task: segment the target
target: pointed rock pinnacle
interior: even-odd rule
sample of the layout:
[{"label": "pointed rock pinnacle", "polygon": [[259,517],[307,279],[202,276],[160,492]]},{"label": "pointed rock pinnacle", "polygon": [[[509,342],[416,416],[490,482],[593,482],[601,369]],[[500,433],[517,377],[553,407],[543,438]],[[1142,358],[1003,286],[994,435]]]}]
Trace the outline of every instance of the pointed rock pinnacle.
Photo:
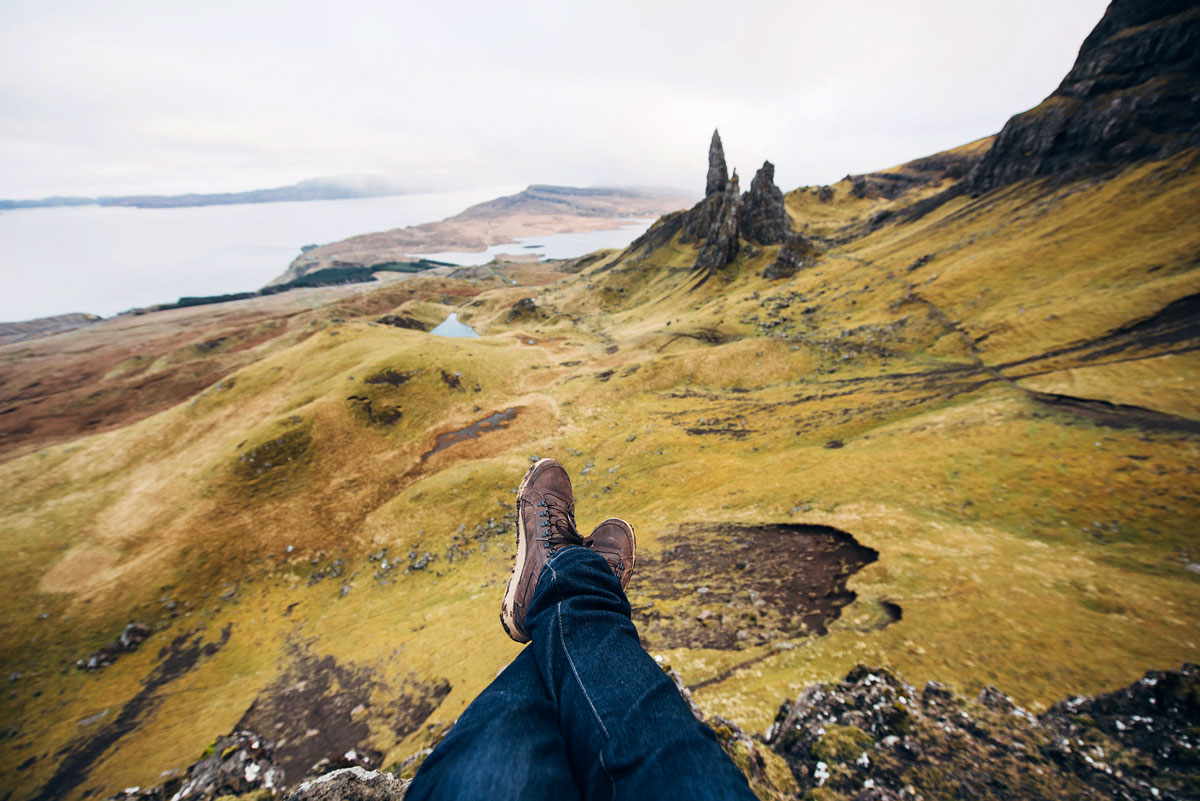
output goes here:
[{"label": "pointed rock pinnacle", "polygon": [[728,174],[721,141],[718,130],[714,130],[709,152],[709,163],[705,195],[706,197],[724,191],[728,182]]}]

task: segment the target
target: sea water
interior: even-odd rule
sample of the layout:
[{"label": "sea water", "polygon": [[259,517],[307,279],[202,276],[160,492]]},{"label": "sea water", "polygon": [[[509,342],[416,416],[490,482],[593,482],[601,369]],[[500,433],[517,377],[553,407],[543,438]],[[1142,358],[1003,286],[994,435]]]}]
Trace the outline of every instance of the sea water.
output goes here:
[{"label": "sea water", "polygon": [[521,190],[508,186],[459,191],[357,199],[229,205],[159,209],[89,206],[0,210],[0,321],[12,321],[72,312],[87,312],[108,316],[129,308],[176,301],[180,296],[204,296],[256,290],[283,273],[304,245],[330,243],[350,236],[444,219],[480,202]]},{"label": "sea water", "polygon": [[[109,316],[127,309],[174,301],[183,296],[206,296],[256,290],[284,272],[303,245],[329,243],[349,236],[445,219],[478,202],[521,191],[514,187],[492,187],[483,189],[374,198],[153,209],[89,206],[4,210],[0,216],[0,321],[13,321],[73,312],[85,312]],[[652,220],[614,221],[614,230],[527,237],[514,244],[494,246],[485,252],[426,254],[422,257],[458,264],[483,264],[499,254],[533,253],[545,258],[572,258],[600,248],[624,247],[648,227]]]}]

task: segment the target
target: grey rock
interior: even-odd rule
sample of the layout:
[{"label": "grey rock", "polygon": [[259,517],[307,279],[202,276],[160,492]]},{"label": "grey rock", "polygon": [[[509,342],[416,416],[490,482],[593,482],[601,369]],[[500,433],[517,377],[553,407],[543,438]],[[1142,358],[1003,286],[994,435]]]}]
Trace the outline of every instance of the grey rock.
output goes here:
[{"label": "grey rock", "polygon": [[742,201],[738,185],[738,177],[735,171],[722,193],[708,196],[689,212],[681,242],[700,242],[700,251],[692,270],[711,272],[721,269],[734,260],[740,250],[739,223]]},{"label": "grey rock", "polygon": [[705,194],[706,198],[711,195],[723,193],[727,189],[728,179],[728,171],[724,156],[722,144],[718,130],[714,130],[710,146],[708,160],[708,169]]},{"label": "grey rock", "polygon": [[891,670],[858,665],[840,682],[810,685],[793,701],[784,702],[764,742],[788,763],[803,795],[816,786],[852,799],[925,797],[1182,799],[1196,797],[1196,721],[1200,715],[1200,668],[1187,663],[1179,671],[1152,671],[1125,689],[1093,697],[1074,697],[1057,703],[1040,716],[1031,715],[994,687],[984,687],[973,703],[938,682],[930,681],[920,693]]},{"label": "grey rock", "polygon": [[252,731],[237,731],[216,741],[207,754],[191,767],[178,790],[170,798],[174,801],[209,801],[225,795],[242,794],[263,789],[276,791],[284,787],[284,773],[274,763],[274,743],[261,737]]},{"label": "grey rock", "polygon": [[285,797],[285,801],[398,801],[404,797],[410,782],[397,779],[391,772],[371,771],[355,766],[334,771],[302,784],[294,791]]},{"label": "grey rock", "polygon": [[97,651],[83,659],[77,660],[76,665],[82,669],[95,670],[107,667],[117,660],[121,654],[134,651],[151,635],[151,629],[145,622],[132,622],[127,625],[115,640],[103,646]]},{"label": "grey rock", "polygon": [[783,244],[791,233],[790,219],[785,207],[782,193],[774,181],[774,165],[769,161],[765,161],[752,180],[750,188],[743,199],[740,222],[741,234],[746,240],[756,242],[763,245]]}]

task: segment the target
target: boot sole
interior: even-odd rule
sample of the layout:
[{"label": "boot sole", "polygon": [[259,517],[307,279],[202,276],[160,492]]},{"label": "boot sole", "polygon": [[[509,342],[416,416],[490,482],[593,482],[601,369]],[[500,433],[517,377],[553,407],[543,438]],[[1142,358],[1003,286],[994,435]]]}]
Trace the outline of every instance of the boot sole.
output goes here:
[{"label": "boot sole", "polygon": [[513,600],[523,575],[527,555],[526,536],[523,516],[521,512],[521,499],[532,477],[539,467],[546,463],[557,462],[551,458],[543,458],[529,468],[518,489],[515,507],[517,520],[517,553],[511,576],[503,598],[500,617],[502,626],[509,637],[520,644],[529,642],[530,638],[517,623],[513,609]]}]

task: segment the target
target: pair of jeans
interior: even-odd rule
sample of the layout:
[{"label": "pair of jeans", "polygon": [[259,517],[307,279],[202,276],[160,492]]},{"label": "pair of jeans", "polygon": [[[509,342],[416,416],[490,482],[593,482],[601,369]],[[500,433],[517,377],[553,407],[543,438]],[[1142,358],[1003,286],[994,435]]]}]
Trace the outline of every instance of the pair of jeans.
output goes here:
[{"label": "pair of jeans", "polygon": [[466,709],[456,724],[420,766],[406,797],[409,801],[432,799],[555,799],[739,799],[754,800],[744,776],[722,750],[710,728],[696,720],[672,681],[640,645],[626,597],[603,557],[585,547],[567,547],[554,554],[542,569],[525,623],[532,641]]}]

